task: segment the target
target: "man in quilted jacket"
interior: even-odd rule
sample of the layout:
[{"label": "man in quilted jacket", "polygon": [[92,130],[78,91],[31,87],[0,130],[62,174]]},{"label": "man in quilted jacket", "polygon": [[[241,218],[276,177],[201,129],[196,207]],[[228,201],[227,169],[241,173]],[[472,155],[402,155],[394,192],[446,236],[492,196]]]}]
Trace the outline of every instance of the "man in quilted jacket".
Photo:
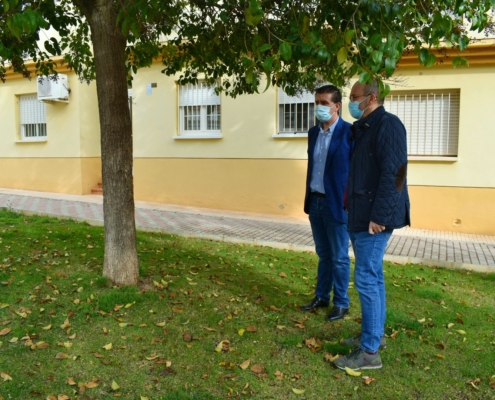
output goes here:
[{"label": "man in quilted jacket", "polygon": [[342,343],[356,348],[349,355],[335,359],[334,364],[341,369],[348,367],[354,370],[382,368],[379,349],[385,347],[384,329],[386,313],[386,301],[383,271],[383,257],[390,237],[394,229],[410,225],[410,206],[406,180],[407,172],[407,144],[405,127],[398,117],[385,111],[383,105],[385,100],[379,97],[379,89],[376,81],[368,85],[357,83],[353,85],[350,95],[349,111],[356,120],[351,128],[355,145],[350,167],[347,190],[348,229],[355,256],[354,282],[359,294],[362,311],[362,331],[358,336],[347,339]]}]

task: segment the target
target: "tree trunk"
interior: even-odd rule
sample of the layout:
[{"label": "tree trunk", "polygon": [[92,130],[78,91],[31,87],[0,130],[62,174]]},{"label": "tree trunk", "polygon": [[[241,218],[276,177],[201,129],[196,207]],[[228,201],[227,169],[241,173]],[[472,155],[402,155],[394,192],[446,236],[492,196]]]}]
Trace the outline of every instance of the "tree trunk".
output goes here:
[{"label": "tree trunk", "polygon": [[97,91],[101,134],[102,179],[104,190],[103,206],[104,214],[105,247],[103,275],[109,278],[115,285],[136,285],[138,278],[138,267],[136,245],[135,212],[133,189],[133,153],[132,130],[127,91],[127,80],[125,64],[125,51],[126,41],[116,24],[116,14],[112,0],[87,1],[91,7],[83,7],[83,13],[87,18],[90,25],[94,52]]}]

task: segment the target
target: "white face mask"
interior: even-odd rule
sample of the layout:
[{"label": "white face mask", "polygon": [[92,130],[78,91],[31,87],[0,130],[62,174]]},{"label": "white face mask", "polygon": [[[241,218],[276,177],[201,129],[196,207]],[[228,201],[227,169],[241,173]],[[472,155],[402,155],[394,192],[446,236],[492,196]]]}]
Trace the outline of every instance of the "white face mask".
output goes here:
[{"label": "white face mask", "polygon": [[330,107],[319,105],[318,104],[315,108],[315,115],[317,119],[321,122],[326,122],[330,120],[333,116],[336,113],[330,113],[331,108],[335,107],[334,106]]}]

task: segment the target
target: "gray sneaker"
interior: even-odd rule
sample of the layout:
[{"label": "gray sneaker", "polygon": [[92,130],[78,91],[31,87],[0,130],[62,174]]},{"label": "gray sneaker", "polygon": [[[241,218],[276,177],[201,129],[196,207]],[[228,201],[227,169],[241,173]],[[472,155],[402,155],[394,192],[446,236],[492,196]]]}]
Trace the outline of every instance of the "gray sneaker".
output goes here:
[{"label": "gray sneaker", "polygon": [[[346,346],[350,346],[354,348],[356,348],[360,347],[361,341],[361,334],[358,334],[357,336],[343,340],[341,343]],[[380,339],[380,349],[384,349],[387,347],[386,344],[386,340],[385,336],[381,336]]]},{"label": "gray sneaker", "polygon": [[382,363],[380,355],[378,351],[374,355],[370,355],[358,347],[357,349],[353,350],[349,355],[337,358],[334,362],[334,365],[340,369],[345,370],[346,366],[347,367],[353,370],[368,369],[378,369],[382,368]]}]

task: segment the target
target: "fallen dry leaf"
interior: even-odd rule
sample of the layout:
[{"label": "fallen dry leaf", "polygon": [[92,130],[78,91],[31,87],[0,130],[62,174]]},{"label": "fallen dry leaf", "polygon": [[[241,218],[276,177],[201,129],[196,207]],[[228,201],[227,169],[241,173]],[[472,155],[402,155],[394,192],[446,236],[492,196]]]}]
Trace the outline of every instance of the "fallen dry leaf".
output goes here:
[{"label": "fallen dry leaf", "polygon": [[94,388],[100,385],[99,384],[99,383],[97,379],[93,378],[92,381],[85,384],[85,387],[89,389]]},{"label": "fallen dry leaf", "polygon": [[66,329],[70,327],[71,327],[71,323],[70,323],[68,318],[66,318],[66,319],[62,325],[60,325],[61,330],[62,329]]},{"label": "fallen dry leaf", "polygon": [[305,390],[304,389],[300,389],[292,388],[292,391],[296,394],[298,395],[306,393],[305,392]]},{"label": "fallen dry leaf", "polygon": [[247,360],[243,362],[244,363],[239,364],[239,366],[242,370],[246,370],[249,367],[250,363],[250,359]]},{"label": "fallen dry leaf", "polygon": [[4,372],[0,372],[0,377],[5,381],[12,381],[12,377],[6,373]]},{"label": "fallen dry leaf", "polygon": [[5,328],[0,331],[0,336],[4,336],[10,333],[13,330],[10,328]]},{"label": "fallen dry leaf", "polygon": [[254,366],[250,366],[252,367],[250,368],[252,372],[257,373],[261,373],[264,369],[264,367],[260,365],[252,365]]},{"label": "fallen dry leaf", "polygon": [[71,376],[70,378],[69,376],[68,381],[67,383],[72,386],[72,385],[76,385],[77,384]]},{"label": "fallen dry leaf", "polygon": [[354,371],[353,369],[346,367],[345,366],[345,370],[348,375],[353,376],[361,376],[362,373],[358,371]]},{"label": "fallen dry leaf", "polygon": [[191,342],[192,341],[192,337],[189,333],[185,332],[183,332],[182,337],[183,335],[183,340],[187,342]]},{"label": "fallen dry leaf", "polygon": [[313,338],[307,339],[305,340],[306,348],[307,346],[309,350],[314,353],[315,352],[322,350],[322,345],[318,338],[314,337]]},{"label": "fallen dry leaf", "polygon": [[111,386],[112,390],[116,391],[117,390],[121,387],[113,380],[111,384]]},{"label": "fallen dry leaf", "polygon": [[110,351],[113,347],[112,343],[111,343],[104,345],[103,348],[108,351],[109,349]]},{"label": "fallen dry leaf", "polygon": [[365,378],[365,382],[363,382],[367,385],[370,385],[371,382],[376,381],[376,378],[363,377],[364,380]]},{"label": "fallen dry leaf", "polygon": [[229,349],[230,341],[226,340],[222,340],[216,347],[215,350],[216,352],[220,352],[225,351],[223,352],[229,351]]},{"label": "fallen dry leaf", "polygon": [[277,370],[275,373],[275,376],[278,378],[276,379],[283,380],[283,376],[285,375],[281,372]]},{"label": "fallen dry leaf", "polygon": [[278,275],[283,278],[287,278],[287,277],[286,273],[282,272]]},{"label": "fallen dry leaf", "polygon": [[257,332],[257,330],[258,330],[256,326],[248,326],[246,329],[247,332]]},{"label": "fallen dry leaf", "polygon": [[69,357],[68,354],[60,352],[56,354],[55,358],[58,359],[65,359]]},{"label": "fallen dry leaf", "polygon": [[245,331],[245,329],[239,329],[238,332],[239,335],[242,336],[243,336],[243,335]]}]

